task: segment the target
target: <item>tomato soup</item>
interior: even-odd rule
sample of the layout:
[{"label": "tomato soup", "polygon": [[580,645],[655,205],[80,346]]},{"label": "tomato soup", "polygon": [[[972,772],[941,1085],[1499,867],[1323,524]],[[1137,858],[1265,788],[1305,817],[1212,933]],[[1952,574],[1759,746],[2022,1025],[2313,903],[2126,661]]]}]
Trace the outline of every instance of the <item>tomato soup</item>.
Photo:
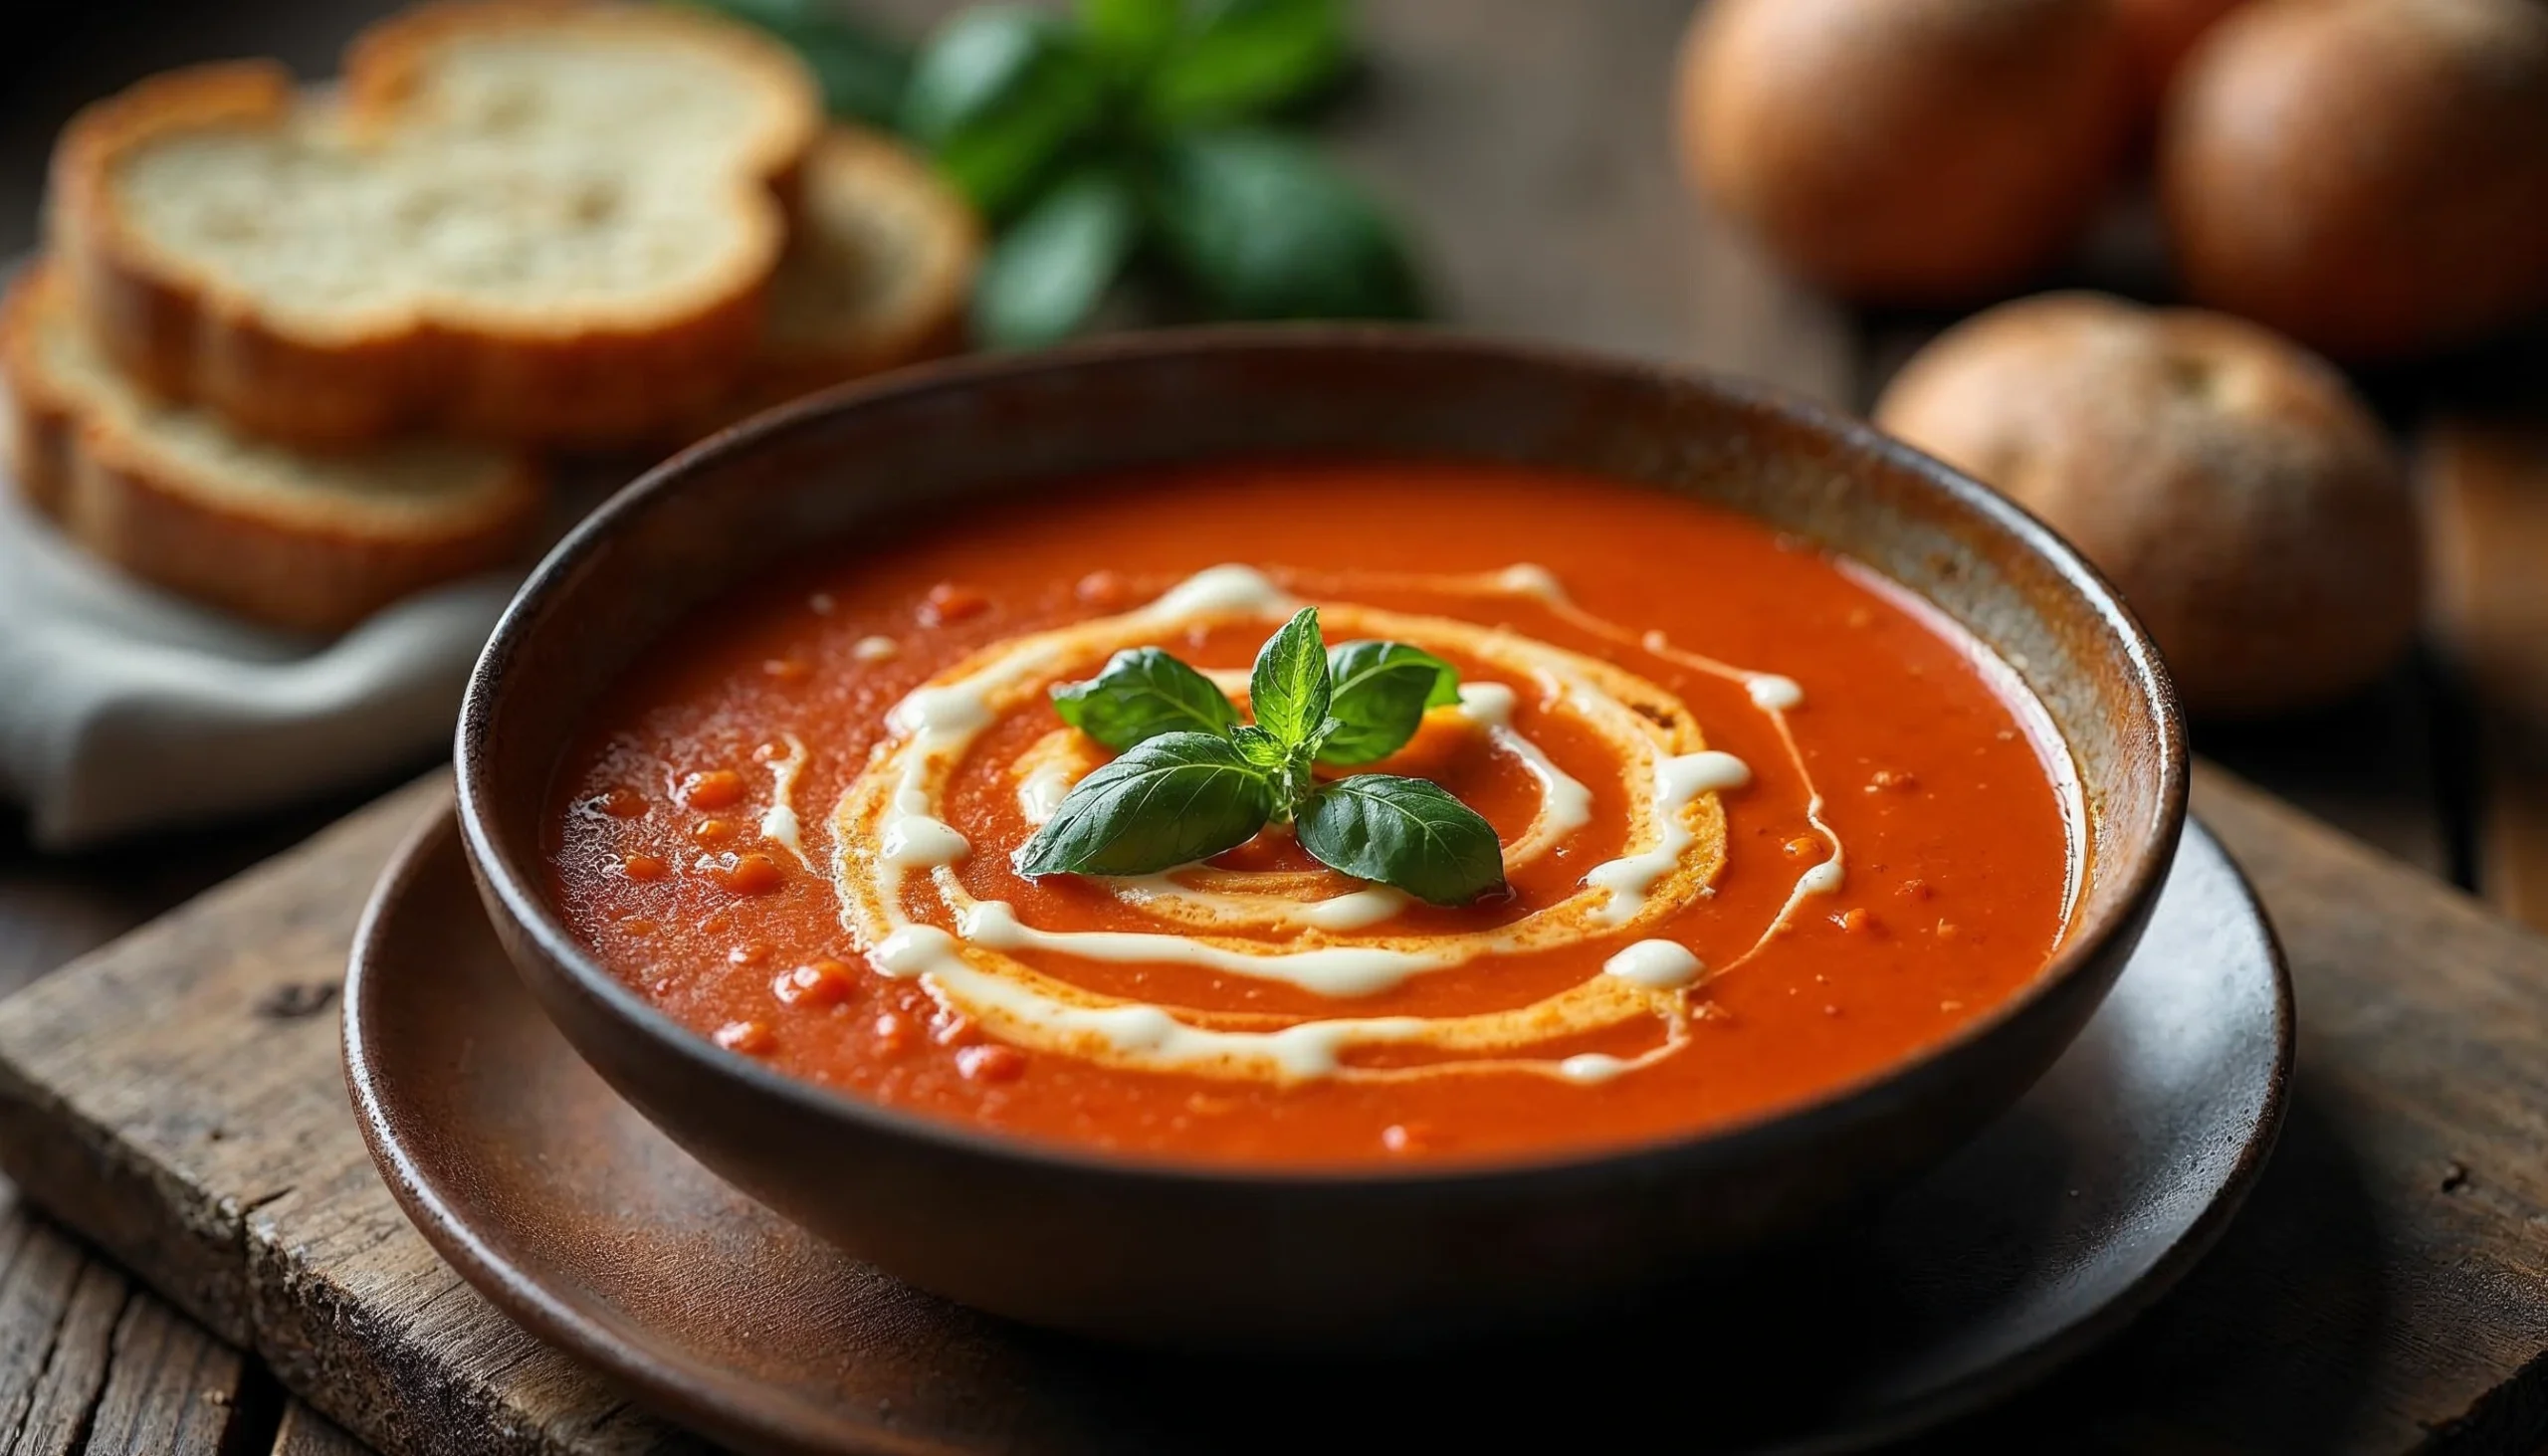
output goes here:
[{"label": "tomato soup", "polygon": [[[824,551],[723,600],[653,648],[602,703],[560,772],[548,846],[555,904],[602,963],[667,1013],[732,1052],[881,1107],[1027,1140],[1150,1159],[1296,1166],[1549,1156],[1687,1134],[1802,1103],[1886,1070],[1988,1013],[2034,980],[2064,932],[2080,839],[2068,754],[2013,675],[1950,621],[1873,573],[1713,507],[1623,484],[1473,465],[1265,461],[1192,467],[964,506]],[[1138,875],[1022,874],[1018,853],[1113,751],[1064,721],[1051,695],[1130,649],[1161,648],[1226,690],[1241,720],[1258,647],[1306,603],[1327,639],[1408,642],[1457,671],[1457,699],[1428,707],[1405,743],[1376,763],[1315,771],[1319,787],[1371,770],[1437,784],[1492,826],[1505,883],[1467,904],[1438,905],[1326,868],[1281,821],[1208,861]]]}]

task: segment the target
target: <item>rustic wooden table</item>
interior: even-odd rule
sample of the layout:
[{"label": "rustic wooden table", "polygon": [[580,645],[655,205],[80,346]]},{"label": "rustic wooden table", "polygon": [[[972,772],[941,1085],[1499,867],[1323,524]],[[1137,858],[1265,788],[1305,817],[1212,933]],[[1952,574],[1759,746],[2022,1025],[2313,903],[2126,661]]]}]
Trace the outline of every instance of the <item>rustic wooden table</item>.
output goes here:
[{"label": "rustic wooden table", "polygon": [[[1408,216],[1456,322],[1753,374],[1852,408],[1863,408],[1885,374],[1943,319],[1852,314],[1790,287],[1700,213],[1676,181],[1664,137],[1670,55],[1687,0],[1602,0],[1596,7],[1532,0],[1364,0],[1373,74],[1342,104],[1334,131],[1348,157]],[[92,1451],[323,1452],[358,1448],[283,1395],[271,1378],[34,1213],[0,1182],[0,1453]],[[2197,729],[2202,751],[2418,869],[2519,904],[2519,867],[2547,841],[2516,812],[2482,813],[2481,747],[2516,765],[2520,740],[2428,654],[2358,700],[2293,723]],[[46,154],[55,131],[78,104],[158,68],[211,57],[268,53],[321,76],[346,37],[390,5],[381,0],[263,0],[220,6],[175,3],[56,7],[16,40],[0,95],[0,257],[34,246]],[[15,819],[0,822],[0,992],[24,983],[300,839],[389,784],[259,820],[63,858],[36,854]],[[2081,262],[2074,279],[2142,293],[2155,288],[2146,221],[2125,205]],[[2467,372],[2371,380],[2382,406],[2412,432],[2467,385]],[[2103,1357],[2045,1398],[2058,1400],[2156,1368],[2145,1351]],[[916,31],[946,5],[933,0],[865,0],[868,11]],[[2535,1445],[2548,1421],[2535,1410],[2491,1426],[2515,1450]],[[2292,1359],[2337,1358],[2298,1331]]]}]

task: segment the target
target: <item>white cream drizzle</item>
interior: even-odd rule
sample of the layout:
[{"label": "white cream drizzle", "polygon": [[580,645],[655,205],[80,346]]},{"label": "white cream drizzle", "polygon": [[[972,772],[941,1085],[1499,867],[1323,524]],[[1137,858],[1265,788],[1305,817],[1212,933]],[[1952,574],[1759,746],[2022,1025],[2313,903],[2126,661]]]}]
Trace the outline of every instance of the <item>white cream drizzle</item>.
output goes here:
[{"label": "white cream drizzle", "polygon": [[955,864],[970,854],[970,843],[962,834],[933,815],[915,812],[896,815],[884,828],[880,848],[884,862],[901,870],[933,868]]},{"label": "white cream drizzle", "polygon": [[1327,931],[1353,931],[1370,929],[1391,920],[1411,903],[1411,897],[1385,886],[1368,885],[1364,889],[1311,904],[1300,912],[1302,923],[1316,929]]},{"label": "white cream drizzle", "polygon": [[1185,885],[1171,872],[1110,879],[1106,882],[1117,898],[1132,906],[1165,913],[1191,924],[1263,930],[1346,932],[1370,930],[1385,924],[1412,904],[1411,898],[1384,886],[1373,885],[1320,900],[1300,901],[1282,895]]},{"label": "white cream drizzle", "polygon": [[[1420,948],[1327,943],[1283,949],[1186,934],[1047,931],[1024,924],[1006,901],[970,901],[951,869],[972,851],[964,835],[936,815],[935,784],[1011,698],[1071,665],[1059,647],[1027,643],[987,652],[966,675],[912,691],[886,719],[895,737],[892,793],[874,823],[872,911],[882,912],[887,928],[868,954],[881,974],[921,977],[939,999],[990,1020],[1093,1041],[1135,1066],[1267,1071],[1283,1079],[1336,1075],[1404,1076],[1477,1069],[1531,1070],[1581,1084],[1604,1082],[1673,1053],[1682,1043],[1683,993],[1757,953],[1809,896],[1834,893],[1842,882],[1841,846],[1812,797],[1807,818],[1831,854],[1804,872],[1773,925],[1744,956],[1712,972],[1684,945],[1655,937],[1633,941],[1610,956],[1594,980],[1654,1006],[1670,1027],[1666,1043],[1632,1058],[1591,1052],[1545,1062],[1507,1056],[1393,1069],[1344,1069],[1340,1055],[1354,1044],[1431,1039],[1445,1023],[1420,1017],[1318,1018],[1270,1031],[1195,1024],[1168,1008],[1140,1002],[1096,1003],[983,967],[974,954],[1027,949],[1122,963],[1171,963],[1283,982],[1330,998],[1380,994],[1414,974],[1533,947],[1527,920],[1500,931],[1439,937]],[[1698,798],[1749,783],[1750,767],[1729,753],[1706,750],[1653,756],[1639,818],[1654,839],[1586,872],[1583,893],[1600,895],[1596,923],[1624,928],[1649,911],[1654,886],[1677,869],[1695,840],[1685,813]],[[1325,935],[1380,927],[1406,908],[1407,897],[1376,885],[1311,903],[1179,885],[1170,874],[1110,881],[1128,904],[1209,906],[1261,924]],[[1458,711],[1529,771],[1540,787],[1539,813],[1507,854],[1515,864],[1555,846],[1590,822],[1592,794],[1511,724],[1519,694],[1504,682],[1464,683]],[[1520,564],[1470,581],[1478,591],[1533,597],[1613,637],[1743,684],[1756,707],[1772,718],[1801,776],[1805,767],[1783,716],[1804,698],[1793,679],[1746,671],[1634,637],[1572,606],[1553,574]],[[1260,571],[1230,564],[1204,570],[1116,622],[1138,628],[1189,627],[1197,618],[1288,616],[1300,603]],[[1066,759],[1046,759],[1019,775],[1019,808],[1030,823],[1046,822],[1076,777]],[[1577,674],[1538,671],[1543,710],[1635,715]],[[903,905],[903,874],[929,870],[956,923],[954,931],[911,921]],[[836,872],[848,886],[851,835],[836,834]],[[1590,984],[1530,1009],[1555,1008],[1593,990]],[[1208,675],[1242,692],[1245,673],[1219,670]]]},{"label": "white cream drizzle", "polygon": [[1239,1063],[1267,1064],[1285,1081],[1329,1077],[1340,1071],[1342,1051],[1354,1044],[1411,1040],[1423,1034],[1429,1023],[1414,1017],[1351,1018],[1304,1021],[1273,1031],[1235,1031],[1192,1026],[1158,1006],[1137,1003],[1091,1008],[1053,1001],[997,976],[983,973],[958,957],[932,972],[964,1000],[1005,1015],[1040,1022],[1062,1032],[1092,1035],[1113,1047],[1143,1055],[1143,1060],[1170,1068]]},{"label": "white cream drizzle", "polygon": [[1798,707],[1804,702],[1802,688],[1792,679],[1774,674],[1756,673],[1745,675],[1744,682],[1747,692],[1756,706],[1769,713],[1783,713]]},{"label": "white cream drizzle", "polygon": [[1652,989],[1677,989],[1692,984],[1704,969],[1699,957],[1682,944],[1666,939],[1650,938],[1637,941],[1610,956],[1604,963],[1604,972]]},{"label": "white cream drizzle", "polygon": [[1636,1062],[1601,1053],[1585,1053],[1564,1058],[1557,1066],[1558,1075],[1565,1080],[1581,1084],[1597,1084],[1609,1081],[1636,1066]]},{"label": "white cream drizzle", "polygon": [[772,801],[760,820],[759,831],[764,838],[780,844],[802,865],[810,866],[802,847],[799,818],[793,804],[794,788],[807,759],[806,747],[794,733],[782,733],[780,737],[787,750],[784,755],[770,759],[767,763],[773,778]]},{"label": "white cream drizzle", "polygon": [[1170,1068],[1236,1061],[1268,1063],[1289,1081],[1331,1075],[1339,1069],[1341,1051],[1352,1042],[1406,1040],[1422,1033],[1428,1023],[1415,1017],[1348,1018],[1307,1021],[1267,1033],[1193,1027],[1160,1007],[1137,1003],[1100,1007],[1073,1005],[979,970],[966,959],[956,936],[935,926],[915,925],[896,930],[869,958],[881,973],[897,978],[926,977],[941,984],[969,1006],[1070,1033],[1093,1035],[1111,1046],[1146,1053],[1146,1059]]},{"label": "white cream drizzle", "polygon": [[1037,762],[1030,770],[1019,777],[1018,800],[1021,816],[1028,825],[1040,828],[1051,819],[1077,781],[1068,762],[1049,758]]},{"label": "white cream drizzle", "polygon": [[1271,953],[1237,952],[1196,937],[1141,932],[1051,932],[1024,925],[1005,901],[970,902],[957,916],[956,935],[967,943],[997,950],[1037,949],[1114,963],[1181,963],[1212,971],[1280,981],[1317,994],[1342,998],[1363,997],[1391,989],[1411,975],[1438,967],[1439,956],[1375,947],[1341,945]]},{"label": "white cream drizzle", "polygon": [[1804,870],[1777,916],[1748,952],[1710,973],[1724,974],[1746,963],[1791,923],[1807,897],[1836,894],[1844,884],[1844,850],[1839,836],[1823,816],[1824,801],[1817,789],[1786,715],[1804,704],[1803,686],[1786,676],[1745,670],[1719,660],[1674,648],[1660,631],[1635,634],[1562,601],[1552,608],[1573,625],[1610,641],[1635,644],[1655,656],[1716,677],[1741,683],[1755,706],[1772,722],[1792,766],[1808,789],[1807,822],[1829,853],[1825,859]]},{"label": "white cream drizzle", "polygon": [[1609,892],[1609,902],[1596,916],[1603,925],[1620,926],[1643,913],[1652,884],[1675,868],[1693,840],[1680,811],[1700,794],[1738,788],[1750,783],[1751,771],[1741,759],[1725,752],[1705,751],[1662,759],[1654,765],[1651,801],[1663,830],[1660,842],[1651,850],[1608,860],[1586,873],[1585,882]]},{"label": "white cream drizzle", "polygon": [[1301,604],[1260,571],[1244,565],[1226,564],[1204,569],[1175,586],[1136,615],[1164,621],[1194,617],[1291,615]]},{"label": "white cream drizzle", "polygon": [[1529,830],[1506,852],[1507,870],[1525,867],[1591,821],[1592,794],[1588,787],[1561,769],[1537,743],[1512,729],[1511,723],[1518,696],[1508,684],[1479,682],[1459,685],[1459,711],[1473,723],[1484,728],[1498,747],[1515,757],[1536,781],[1540,790],[1540,807]]},{"label": "white cream drizzle", "polygon": [[1552,603],[1566,602],[1569,598],[1557,576],[1546,567],[1533,563],[1516,563],[1495,574],[1497,583],[1508,594],[1535,598]]}]

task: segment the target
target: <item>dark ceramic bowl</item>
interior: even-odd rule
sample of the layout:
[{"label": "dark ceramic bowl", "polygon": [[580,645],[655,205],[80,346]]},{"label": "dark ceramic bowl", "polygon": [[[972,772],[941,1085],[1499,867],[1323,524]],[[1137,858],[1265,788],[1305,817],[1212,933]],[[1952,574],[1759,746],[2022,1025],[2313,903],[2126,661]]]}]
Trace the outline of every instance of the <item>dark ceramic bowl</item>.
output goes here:
[{"label": "dark ceramic bowl", "polygon": [[[617,1091],[708,1166],[789,1218],[926,1290],[1030,1323],[1147,1342],[1292,1346],[1412,1342],[1605,1307],[1678,1275],[1700,1275],[1897,1184],[1963,1142],[2038,1077],[2096,1008],[2141,934],[2183,825],[2188,763],[2179,712],[2154,650],[2106,584],[2053,534],[1984,487],[1858,425],[1748,386],[1615,361],[1398,330],[1203,331],[957,364],[796,403],[714,438],[655,470],[602,508],[539,565],[503,620],[473,675],[457,738],[461,818],[483,897],[509,954],[556,1026]],[[1956,617],[2020,673],[2068,742],[2086,793],[2085,879],[2066,940],[2030,989],[1929,1054],[1811,1104],[1721,1131],[1595,1155],[1444,1170],[1249,1171],[1123,1160],[922,1121],[790,1079],[680,1027],[599,966],[547,904],[539,844],[553,772],[588,708],[646,645],[703,603],[788,554],[914,508],[956,514],[990,493],[1165,462],[1283,451],[1483,460],[1586,471],[1719,502],[1870,564]]]}]

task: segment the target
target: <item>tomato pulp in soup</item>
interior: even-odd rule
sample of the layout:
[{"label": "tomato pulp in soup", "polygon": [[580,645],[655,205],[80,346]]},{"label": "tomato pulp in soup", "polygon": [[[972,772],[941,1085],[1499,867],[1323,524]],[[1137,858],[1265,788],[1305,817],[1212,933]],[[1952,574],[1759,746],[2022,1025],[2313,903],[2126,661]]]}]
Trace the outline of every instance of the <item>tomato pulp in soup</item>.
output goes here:
[{"label": "tomato pulp in soup", "polygon": [[[2064,930],[2076,842],[2067,754],[2012,675],[1950,622],[1873,574],[1714,508],[1623,484],[1471,465],[1241,462],[1037,491],[840,545],[722,601],[652,648],[603,703],[561,771],[549,844],[555,903],[602,963],[673,1017],[735,1053],[887,1108],[1020,1138],[1145,1158],[1286,1166],[1555,1155],[1698,1131],[1811,1099],[1882,1071],[1990,1012],[2035,978]],[[1507,889],[1446,909],[1325,869],[1281,825],[1208,862],[1142,876],[1021,875],[1013,856],[1110,751],[1061,720],[1049,690],[1095,676],[1120,649],[1160,647],[1225,687],[1243,715],[1248,667],[1265,639],[1302,604],[1318,606],[1326,641],[1409,641],[1456,668],[1461,701],[1429,708],[1409,742],[1369,769],[1434,781],[1484,817],[1501,843]]]}]

